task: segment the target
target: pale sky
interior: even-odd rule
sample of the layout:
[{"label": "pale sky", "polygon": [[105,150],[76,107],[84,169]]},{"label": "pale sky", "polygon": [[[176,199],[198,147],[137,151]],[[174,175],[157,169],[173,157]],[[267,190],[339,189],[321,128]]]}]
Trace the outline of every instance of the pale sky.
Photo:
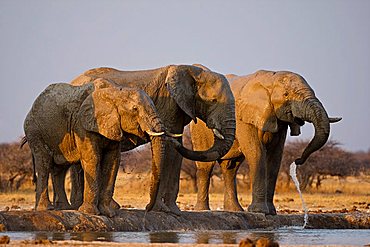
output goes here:
[{"label": "pale sky", "polygon": [[[143,0],[88,0],[82,1],[58,0],[0,0],[0,64],[1,80],[0,103],[0,143],[16,141],[23,135],[23,121],[34,100],[48,84],[56,82],[68,82],[87,69],[104,66],[127,70],[151,69],[171,64],[186,64],[201,63],[219,73],[245,75],[260,69],[275,70],[289,70],[300,74],[307,80],[331,116],[342,116],[344,120],[332,126],[330,138],[343,144],[343,148],[352,151],[362,150],[367,151],[370,147],[370,1],[364,0],[269,0],[241,1],[195,0],[178,1],[174,0],[161,1]],[[309,123],[299,138],[310,139],[314,132]]]}]

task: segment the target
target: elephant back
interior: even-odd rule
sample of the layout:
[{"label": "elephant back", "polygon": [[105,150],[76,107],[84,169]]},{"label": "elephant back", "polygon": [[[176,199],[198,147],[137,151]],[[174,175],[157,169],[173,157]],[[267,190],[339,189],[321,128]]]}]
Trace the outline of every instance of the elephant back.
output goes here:
[{"label": "elephant back", "polygon": [[36,99],[28,115],[28,118],[32,119],[40,133],[48,143],[49,147],[54,147],[61,143],[62,139],[65,138],[66,133],[70,133],[75,121],[75,114],[84,100],[94,89],[94,85],[90,83],[81,87],[72,86],[66,83],[56,83],[48,86]]}]

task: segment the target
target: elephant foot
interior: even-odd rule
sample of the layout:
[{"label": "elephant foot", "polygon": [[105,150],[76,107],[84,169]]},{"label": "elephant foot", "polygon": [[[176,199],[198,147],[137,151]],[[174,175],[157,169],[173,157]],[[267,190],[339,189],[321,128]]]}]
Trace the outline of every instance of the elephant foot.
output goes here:
[{"label": "elephant foot", "polygon": [[121,207],[119,203],[112,198],[110,202],[110,207],[112,207],[114,209],[120,209]]},{"label": "elephant foot", "polygon": [[111,202],[110,205],[99,204],[99,210],[101,214],[111,218],[115,216],[116,214],[117,216],[117,213],[118,209],[111,207]]},{"label": "elephant foot", "polygon": [[156,201],[153,205],[149,204],[146,206],[147,211],[151,211],[160,212],[170,213],[171,211],[169,207],[165,204],[164,203],[162,200],[157,200],[159,201]]},{"label": "elephant foot", "polygon": [[238,203],[240,202],[225,202],[224,205],[224,211],[231,211],[235,212],[244,211],[244,210],[240,204]]},{"label": "elephant foot", "polygon": [[248,212],[258,213],[262,213],[266,215],[276,215],[276,209],[272,202],[259,202],[257,203],[253,202],[249,205],[248,210]]},{"label": "elephant foot", "polygon": [[78,211],[88,214],[97,215],[101,214],[100,213],[100,212],[97,206],[89,203],[85,203],[85,201],[78,209]]},{"label": "elephant foot", "polygon": [[151,205],[150,202],[146,207],[148,212],[149,211],[162,212],[175,214],[175,215],[179,216],[181,215],[181,211],[176,204],[169,205],[164,203],[162,200],[158,200],[153,204],[155,205]]},{"label": "elephant foot", "polygon": [[83,201],[77,201],[73,202],[72,200],[71,205],[71,209],[74,210],[78,210],[78,209],[83,203]]},{"label": "elephant foot", "polygon": [[211,210],[208,203],[202,202],[203,203],[197,202],[194,208],[194,209],[198,211],[202,211]]},{"label": "elephant foot", "polygon": [[71,205],[67,202],[55,202],[54,204],[54,208],[57,210],[71,210],[73,209]]},{"label": "elephant foot", "polygon": [[36,203],[35,209],[36,211],[53,210],[54,210],[54,206],[52,204],[49,199],[44,199],[42,196],[37,204]]},{"label": "elephant foot", "polygon": [[166,204],[170,211],[170,213],[174,214],[178,216],[182,215],[181,214],[181,211],[177,205],[175,204],[177,203],[168,203],[170,204]]},{"label": "elephant foot", "polygon": [[50,203],[39,203],[35,208],[36,211],[41,211],[50,210],[54,210],[54,206]]}]

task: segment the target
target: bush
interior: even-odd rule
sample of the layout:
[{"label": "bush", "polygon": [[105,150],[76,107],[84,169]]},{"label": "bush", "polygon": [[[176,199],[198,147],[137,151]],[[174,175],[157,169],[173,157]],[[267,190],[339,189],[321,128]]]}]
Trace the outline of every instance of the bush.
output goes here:
[{"label": "bush", "polygon": [[[364,171],[364,167],[354,154],[341,148],[339,143],[334,141],[329,141],[324,147],[312,154],[304,164],[297,169],[297,176],[300,182],[302,191],[311,186],[312,187],[315,183],[317,189],[321,184],[321,182],[329,176],[336,176],[342,178],[350,176],[357,176]],[[289,169],[291,163],[300,156],[305,147],[308,145],[308,141],[296,141],[292,142],[288,142],[285,147],[280,172],[283,178],[287,179],[288,186],[290,182]]]},{"label": "bush", "polygon": [[21,150],[19,142],[15,142],[13,143],[6,143],[0,144],[0,192],[4,192],[15,191],[19,190],[23,185],[29,186],[30,182],[32,178],[33,171],[31,153],[28,144],[25,144]]}]

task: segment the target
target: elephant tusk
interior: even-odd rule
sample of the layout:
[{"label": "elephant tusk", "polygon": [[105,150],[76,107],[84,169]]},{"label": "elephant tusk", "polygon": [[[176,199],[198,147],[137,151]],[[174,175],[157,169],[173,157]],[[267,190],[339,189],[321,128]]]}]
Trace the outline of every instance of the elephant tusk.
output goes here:
[{"label": "elephant tusk", "polygon": [[167,135],[174,138],[182,137],[184,135],[182,134],[174,134],[170,132],[166,132],[166,136]]},{"label": "elephant tusk", "polygon": [[225,139],[223,135],[216,129],[212,129],[213,132],[215,136],[222,140],[224,140]]},{"label": "elephant tusk", "polygon": [[146,131],[148,135],[149,134],[151,136],[160,136],[164,134],[166,132],[158,132]]},{"label": "elephant tusk", "polygon": [[329,122],[331,123],[335,123],[340,121],[341,119],[342,121],[342,117],[329,117]]}]

